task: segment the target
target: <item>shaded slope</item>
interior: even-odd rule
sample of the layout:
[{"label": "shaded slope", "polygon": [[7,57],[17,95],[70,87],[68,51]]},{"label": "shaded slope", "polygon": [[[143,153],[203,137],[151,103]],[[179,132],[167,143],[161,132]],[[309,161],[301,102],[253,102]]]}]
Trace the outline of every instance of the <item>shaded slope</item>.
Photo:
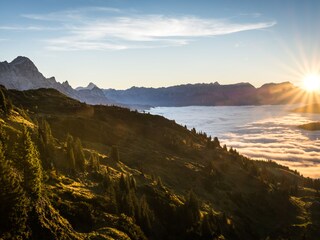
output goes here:
[{"label": "shaded slope", "polygon": [[[228,239],[264,239],[269,236],[274,240],[278,237],[300,239],[305,235],[310,239],[316,239],[319,224],[313,216],[319,214],[315,204],[319,200],[315,188],[319,188],[318,183],[303,177],[287,168],[271,162],[254,162],[240,155],[232,149],[221,148],[216,140],[212,141],[206,135],[190,131],[162,117],[142,114],[118,107],[90,106],[66,97],[55,90],[40,89],[29,91],[9,91],[5,94],[12,99],[14,105],[28,109],[28,114],[33,118],[42,116],[51,124],[53,136],[57,138],[56,149],[57,153],[53,161],[61,173],[56,177],[52,176],[52,181],[46,184],[52,195],[52,202],[62,215],[72,223],[73,228],[80,232],[98,233],[100,228],[111,234],[112,230],[105,228],[116,228],[128,235],[131,231],[124,231],[116,222],[121,218],[122,223],[126,221],[110,207],[110,193],[105,196],[97,178],[103,178],[102,170],[107,169],[110,179],[121,179],[121,173],[134,177],[137,186],[135,193],[138,198],[145,197],[154,216],[152,232],[144,229],[144,233],[151,239],[204,239],[204,230],[198,231],[195,224],[191,229],[182,224],[187,217],[180,212],[187,212],[184,208],[188,202],[188,193],[191,189],[199,198],[200,218],[199,225],[202,230],[206,217],[214,219],[210,223],[211,232],[217,237],[221,234]],[[80,138],[87,153],[94,152],[99,154],[100,169],[97,173],[85,172],[67,176],[68,169],[62,164],[67,160],[61,152],[65,143],[67,133]],[[88,220],[86,226],[91,226],[88,230],[74,219],[82,217]],[[115,160],[111,155],[116,144],[120,157],[120,161]],[[312,187],[310,191],[304,187]],[[91,217],[90,212],[95,212]],[[141,227],[141,223],[135,222]]]}]

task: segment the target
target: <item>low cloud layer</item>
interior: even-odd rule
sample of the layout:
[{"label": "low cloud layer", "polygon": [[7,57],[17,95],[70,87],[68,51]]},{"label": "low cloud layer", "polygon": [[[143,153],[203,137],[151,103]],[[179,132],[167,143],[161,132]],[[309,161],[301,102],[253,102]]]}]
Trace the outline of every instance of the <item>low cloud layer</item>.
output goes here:
[{"label": "low cloud layer", "polygon": [[316,132],[310,132],[296,128],[296,126],[302,123],[309,122],[308,117],[302,116],[299,114],[289,113],[288,115],[278,118],[272,118],[265,120],[255,122],[245,125],[233,133],[229,133],[222,135],[222,141],[239,150],[239,152],[252,158],[274,160],[280,163],[300,171],[305,175],[313,177],[320,177],[320,171],[315,171],[315,169],[320,170],[320,133]]},{"label": "low cloud layer", "polygon": [[297,128],[298,125],[314,121],[320,121],[320,115],[290,113],[288,109],[281,106],[259,106],[255,107],[198,107],[176,108],[157,108],[152,110],[152,113],[163,115],[191,128],[192,126],[213,136],[218,136],[221,142],[229,147],[235,148],[241,153],[251,158],[258,159],[273,160],[281,164],[288,166],[293,169],[297,169],[301,173],[306,176],[315,177],[320,178],[320,131],[311,132]]},{"label": "low cloud layer", "polygon": [[[1,30],[42,31],[51,31],[50,38],[45,39],[48,49],[53,50],[118,50],[132,48],[151,48],[186,45],[199,38],[216,36],[235,33],[244,31],[264,29],[269,28],[275,25],[276,21],[259,21],[260,15],[254,15],[248,23],[237,22],[238,18],[234,19],[223,19],[205,18],[194,16],[171,16],[152,14],[143,14],[132,11],[126,11],[112,8],[94,7],[88,7],[75,10],[55,12],[43,14],[25,14],[21,16],[35,25],[23,26],[0,26]],[[245,15],[246,18],[251,15]]]}]

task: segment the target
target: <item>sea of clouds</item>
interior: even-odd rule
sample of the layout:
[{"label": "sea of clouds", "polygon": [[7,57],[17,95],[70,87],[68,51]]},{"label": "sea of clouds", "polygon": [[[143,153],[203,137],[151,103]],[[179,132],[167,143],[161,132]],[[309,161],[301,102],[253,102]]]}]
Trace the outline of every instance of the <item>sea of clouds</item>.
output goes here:
[{"label": "sea of clouds", "polygon": [[320,177],[320,131],[312,131],[302,130],[296,126],[314,121],[320,121],[320,114],[315,114],[293,113],[291,110],[297,106],[291,105],[281,105],[279,106],[271,106],[207,107],[198,106],[184,107],[160,107],[151,109],[150,113],[164,116],[190,128],[196,127],[197,131],[202,131],[212,136],[217,136],[222,144],[235,148],[242,154],[255,159],[273,160],[281,164],[288,166],[293,169],[296,169],[305,176],[314,177]]}]

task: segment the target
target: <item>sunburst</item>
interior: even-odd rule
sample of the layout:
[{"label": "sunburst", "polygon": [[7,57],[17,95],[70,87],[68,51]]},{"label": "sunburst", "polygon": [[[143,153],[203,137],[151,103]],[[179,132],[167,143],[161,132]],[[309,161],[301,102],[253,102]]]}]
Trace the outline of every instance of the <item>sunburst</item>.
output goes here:
[{"label": "sunburst", "polygon": [[303,87],[306,91],[311,92],[319,92],[320,90],[320,76],[317,74],[307,74],[302,80]]}]

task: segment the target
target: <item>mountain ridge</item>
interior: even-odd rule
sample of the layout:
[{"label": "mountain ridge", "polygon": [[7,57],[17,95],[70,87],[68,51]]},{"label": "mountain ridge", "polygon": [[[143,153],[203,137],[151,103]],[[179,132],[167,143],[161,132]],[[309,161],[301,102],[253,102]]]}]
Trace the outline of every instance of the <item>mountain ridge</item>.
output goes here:
[{"label": "mountain ridge", "polygon": [[29,58],[21,56],[19,56],[9,63],[6,61],[0,63],[0,83],[4,86],[9,89],[24,90],[44,88],[53,88],[68,96],[81,101],[93,104],[112,104],[111,100],[110,102],[103,94],[103,99],[96,94],[91,94],[87,92],[82,92],[72,88],[68,81],[60,82],[56,81],[55,77],[51,77],[47,78],[41,73],[33,62]]},{"label": "mountain ridge", "polygon": [[0,63],[0,83],[9,89],[25,90],[43,88],[53,88],[73,98],[89,104],[96,104],[124,106],[134,108],[145,108],[161,106],[185,106],[196,105],[207,106],[248,105],[280,104],[297,103],[303,102],[304,98],[296,98],[295,96],[303,95],[303,91],[289,82],[277,83],[267,83],[258,88],[247,82],[243,82],[234,84],[223,85],[217,82],[209,83],[184,84],[173,86],[156,88],[140,87],[132,87],[125,90],[105,89],[100,88],[91,81],[86,87],[80,87],[74,88],[66,81],[62,83],[56,81],[55,77],[46,78],[38,69],[34,63],[27,57],[19,56],[9,63],[6,61]]}]

